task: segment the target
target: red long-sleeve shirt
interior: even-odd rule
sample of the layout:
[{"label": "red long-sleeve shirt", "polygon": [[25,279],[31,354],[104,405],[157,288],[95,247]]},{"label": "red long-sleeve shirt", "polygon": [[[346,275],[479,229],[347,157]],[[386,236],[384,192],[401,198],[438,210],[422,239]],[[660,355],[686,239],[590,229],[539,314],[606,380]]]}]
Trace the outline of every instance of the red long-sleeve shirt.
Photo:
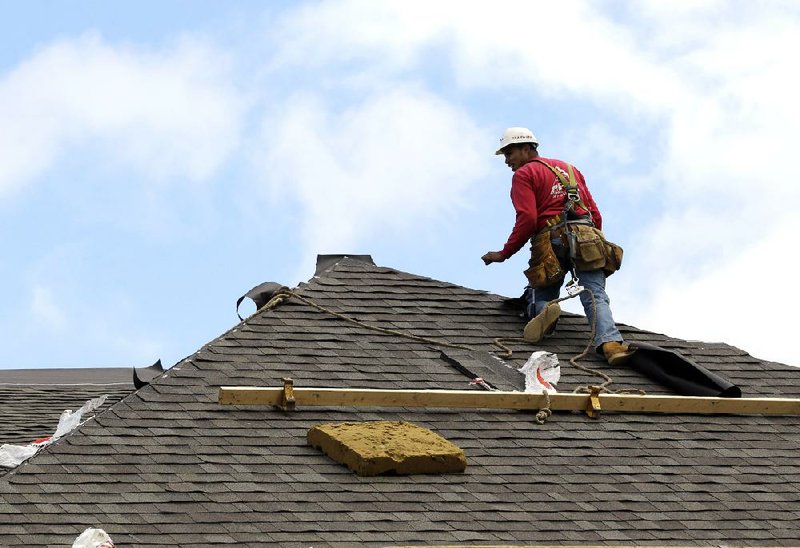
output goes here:
[{"label": "red long-sleeve shirt", "polygon": [[[515,224],[506,244],[500,252],[506,260],[522,248],[531,237],[544,227],[547,220],[562,213],[566,198],[566,192],[556,176],[548,167],[536,161],[530,161],[514,172],[510,194],[513,205],[516,211],[516,219]],[[595,226],[602,231],[602,217],[586,185],[583,175],[573,166],[573,172],[577,183],[579,196],[590,212]],[[539,158],[555,168],[562,170],[564,177],[568,178],[568,165],[562,160]],[[575,212],[582,215],[587,214],[584,209],[576,205]]]}]

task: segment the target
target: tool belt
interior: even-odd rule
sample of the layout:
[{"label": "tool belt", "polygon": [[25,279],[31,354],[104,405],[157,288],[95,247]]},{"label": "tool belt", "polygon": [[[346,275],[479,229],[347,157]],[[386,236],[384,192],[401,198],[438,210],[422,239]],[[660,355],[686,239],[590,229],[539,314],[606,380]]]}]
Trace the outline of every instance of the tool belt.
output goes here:
[{"label": "tool belt", "polygon": [[[535,289],[561,284],[567,271],[571,270],[571,263],[579,271],[603,270],[607,277],[621,268],[623,249],[619,246],[606,240],[602,232],[594,226],[589,218],[577,218],[563,223],[563,215],[547,220],[545,227],[531,239],[531,256],[528,269],[524,272],[531,286]],[[553,246],[552,240],[560,241],[559,250],[562,252],[557,254]]]}]

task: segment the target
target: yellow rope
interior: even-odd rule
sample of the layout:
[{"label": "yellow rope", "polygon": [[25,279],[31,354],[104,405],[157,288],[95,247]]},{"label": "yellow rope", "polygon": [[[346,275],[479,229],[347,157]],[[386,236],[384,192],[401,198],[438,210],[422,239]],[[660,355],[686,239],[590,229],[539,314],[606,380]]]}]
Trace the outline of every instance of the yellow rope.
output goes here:
[{"label": "yellow rope", "polygon": [[[334,311],[328,308],[318,304],[286,288],[287,289],[279,289],[272,298],[262,309],[271,310],[289,298],[292,297],[318,310],[348,322],[373,331],[388,335],[392,335],[406,338],[428,344],[471,351],[476,351],[471,347],[407,333],[396,330],[371,325]],[[507,358],[511,357],[514,353],[500,341],[508,339],[495,338],[494,344],[505,351],[500,357]]]}]

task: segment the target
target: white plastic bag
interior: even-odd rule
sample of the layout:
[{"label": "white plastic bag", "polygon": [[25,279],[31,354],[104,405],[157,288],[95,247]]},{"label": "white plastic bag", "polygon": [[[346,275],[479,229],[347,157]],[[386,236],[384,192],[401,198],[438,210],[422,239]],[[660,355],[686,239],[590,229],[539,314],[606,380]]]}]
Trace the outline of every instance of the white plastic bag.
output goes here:
[{"label": "white plastic bag", "polygon": [[114,548],[115,545],[109,535],[101,529],[91,528],[87,528],[74,542],[71,548]]},{"label": "white plastic bag", "polygon": [[538,351],[531,354],[528,360],[519,370],[525,377],[525,392],[531,392],[540,393],[545,389],[549,392],[556,393],[556,386],[560,378],[560,367],[557,355],[544,351]]}]

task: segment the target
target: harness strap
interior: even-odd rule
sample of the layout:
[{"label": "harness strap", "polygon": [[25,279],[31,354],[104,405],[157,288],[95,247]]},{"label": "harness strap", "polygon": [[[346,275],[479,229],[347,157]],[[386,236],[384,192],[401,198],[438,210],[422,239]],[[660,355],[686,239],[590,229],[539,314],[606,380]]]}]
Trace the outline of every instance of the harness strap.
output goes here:
[{"label": "harness strap", "polygon": [[[543,164],[553,172],[564,189],[567,195],[565,206],[565,214],[569,211],[574,211],[573,206],[576,204],[587,212],[591,221],[591,212],[581,199],[579,194],[576,180],[574,174],[574,169],[571,164],[567,164],[569,179],[565,178],[561,172],[553,166],[539,158],[535,158],[533,161]],[[547,224],[548,228],[565,220],[561,219],[553,225]]]}]

